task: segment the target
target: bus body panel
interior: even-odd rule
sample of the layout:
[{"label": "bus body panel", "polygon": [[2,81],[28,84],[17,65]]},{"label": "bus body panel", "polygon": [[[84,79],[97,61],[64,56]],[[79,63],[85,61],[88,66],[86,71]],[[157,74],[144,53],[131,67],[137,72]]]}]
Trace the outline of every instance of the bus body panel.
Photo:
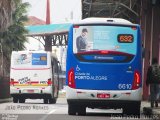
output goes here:
[{"label": "bus body panel", "polygon": [[[76,89],[81,89],[106,90],[131,90],[134,77],[134,73],[135,71],[139,71],[141,74],[141,63],[137,62],[137,60],[133,61],[135,62],[127,63],[116,64],[110,63],[112,64],[104,63],[94,63],[96,64],[88,63],[83,63],[76,60],[75,56],[71,56],[72,62],[70,63],[66,63],[70,66],[67,71],[69,71],[69,69],[73,68],[75,72],[75,77]],[[122,84],[126,84],[126,87],[124,88],[120,88],[120,87]],[[142,81],[140,85],[142,88]],[[66,75],[67,77],[65,78],[68,78],[68,74]],[[68,81],[66,81],[67,83],[68,85]],[[141,78],[143,77],[141,76],[140,76]],[[70,59],[69,57],[68,59]],[[105,66],[107,67],[104,67]]]},{"label": "bus body panel", "polygon": [[[21,93],[27,93],[27,90],[34,90],[34,94],[35,92],[37,93],[41,93],[42,88],[44,88],[46,89],[43,89],[43,93],[47,93],[49,94],[53,93],[51,91],[51,86],[47,86],[49,85],[47,83],[49,78],[51,78],[51,71],[50,69],[52,68],[48,68],[45,70],[41,69],[33,70],[20,70],[12,69],[11,72],[11,78],[15,80],[13,81],[18,83],[16,84],[15,82],[14,86],[11,86],[11,90],[11,94],[15,93],[12,90],[13,89],[15,88],[17,91],[21,90]],[[48,87],[48,91],[47,89]],[[20,89],[17,89],[18,88]]]},{"label": "bus body panel", "polygon": [[[81,99],[96,100],[115,100],[119,101],[117,100],[134,101],[140,101],[142,98],[142,88],[140,88],[136,90],[132,91],[134,90],[116,91],[118,90],[89,90],[79,89],[75,89],[68,87],[66,87],[67,92],[68,91],[66,95],[66,96],[69,100],[72,99],[76,100],[77,99]],[[97,98],[97,94],[99,94],[102,93],[108,94],[111,96],[108,98]]]},{"label": "bus body panel", "polygon": [[[142,65],[141,67],[142,62],[142,58],[141,54],[135,53],[137,54],[132,58],[133,59],[129,62],[125,63],[106,63],[94,62],[96,63],[90,62],[83,62],[77,59],[78,58],[74,55],[76,54],[70,54],[73,53],[73,41],[72,43],[73,35],[73,27],[70,31],[69,43],[68,47],[67,66],[67,70],[65,71],[69,71],[72,67],[74,69],[75,75],[75,79],[76,89],[80,89],[107,90],[131,90],[134,78],[134,74],[136,70],[137,71],[140,73],[140,79],[142,80],[142,74],[141,76],[142,70]],[[136,26],[138,30],[137,31],[137,46],[141,46],[140,35],[140,30],[139,26]],[[141,47],[137,47],[137,52],[139,52],[141,53]],[[125,84],[125,88],[119,88],[124,84]],[[140,83],[140,87],[142,87],[142,82]],[[66,78],[68,78],[68,74],[66,74]],[[68,80],[66,80],[66,84],[68,84]],[[98,55],[93,55],[94,57]],[[69,61],[71,60],[72,62]]]},{"label": "bus body panel", "polygon": [[[81,114],[80,110],[84,112],[84,108],[87,107],[96,108],[94,107],[103,108],[106,104],[108,107],[119,108],[124,108],[124,111],[130,110],[126,106],[133,108],[136,111],[134,112],[140,114],[140,107],[142,96],[142,49],[141,35],[140,26],[135,24],[129,23],[116,23],[101,22],[99,21],[94,23],[94,21],[90,22],[83,22],[77,23],[72,25],[69,31],[67,56],[66,67],[66,96],[69,106],[68,113],[72,115],[73,113],[75,114],[74,110]],[[88,29],[89,39],[88,43],[90,44],[89,49],[82,49],[82,51],[78,51],[77,43],[78,39],[78,34],[80,34],[80,29],[83,33],[83,28]],[[103,38],[103,34],[104,36],[110,35],[109,37]],[[114,45],[115,49],[112,49]],[[100,104],[97,107],[96,104]],[[82,108],[79,107],[82,106]]]}]

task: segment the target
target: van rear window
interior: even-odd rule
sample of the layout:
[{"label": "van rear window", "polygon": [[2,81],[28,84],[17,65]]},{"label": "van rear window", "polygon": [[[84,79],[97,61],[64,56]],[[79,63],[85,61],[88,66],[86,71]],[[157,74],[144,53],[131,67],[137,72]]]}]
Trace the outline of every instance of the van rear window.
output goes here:
[{"label": "van rear window", "polygon": [[45,53],[29,53],[27,54],[14,54],[12,58],[14,59],[12,59],[12,63],[14,66],[23,67],[27,67],[41,65],[47,65],[47,54]]}]

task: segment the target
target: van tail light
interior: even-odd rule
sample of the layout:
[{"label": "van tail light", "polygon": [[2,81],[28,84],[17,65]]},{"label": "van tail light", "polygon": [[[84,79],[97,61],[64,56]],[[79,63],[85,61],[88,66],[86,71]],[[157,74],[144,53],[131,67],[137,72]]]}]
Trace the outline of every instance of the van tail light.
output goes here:
[{"label": "van tail light", "polygon": [[74,70],[75,69],[71,68],[68,73],[68,86],[72,88],[75,88],[75,79]]},{"label": "van tail light", "polygon": [[14,79],[10,79],[10,85],[13,86],[14,86]]},{"label": "van tail light", "polygon": [[20,83],[18,81],[14,81],[16,80],[12,78],[10,80],[10,86],[14,86],[15,85]]},{"label": "van tail light", "polygon": [[140,86],[141,80],[140,73],[137,71],[135,71],[134,74],[134,80],[132,86],[132,90],[138,89]]},{"label": "van tail light", "polygon": [[48,86],[51,86],[52,85],[52,81],[51,78],[47,80],[49,81],[47,82]]}]

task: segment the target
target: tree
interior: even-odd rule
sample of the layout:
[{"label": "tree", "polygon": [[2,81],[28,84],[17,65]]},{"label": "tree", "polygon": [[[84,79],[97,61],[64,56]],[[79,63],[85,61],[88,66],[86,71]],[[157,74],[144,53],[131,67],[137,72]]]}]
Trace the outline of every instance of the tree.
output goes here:
[{"label": "tree", "polygon": [[22,0],[14,0],[15,4],[15,8],[16,8],[14,12],[12,12],[12,25],[10,25],[6,31],[0,33],[1,45],[0,52],[1,50],[1,67],[3,70],[2,74],[3,73],[9,73],[10,60],[11,52],[14,50],[23,50],[25,48],[24,43],[27,42],[27,38],[26,38],[25,34],[27,34],[27,30],[25,29],[24,22],[28,20],[27,17],[27,8],[29,5],[29,3],[22,3]]},{"label": "tree", "polygon": [[6,30],[12,23],[12,13],[13,13],[15,9],[15,5],[14,0],[0,0],[0,17],[1,15],[0,20],[0,32],[2,32]]}]

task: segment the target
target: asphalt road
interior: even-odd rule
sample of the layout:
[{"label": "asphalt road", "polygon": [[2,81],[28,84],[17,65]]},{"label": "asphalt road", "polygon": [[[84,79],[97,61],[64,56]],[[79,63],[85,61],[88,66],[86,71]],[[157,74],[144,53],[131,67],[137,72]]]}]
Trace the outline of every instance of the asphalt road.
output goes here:
[{"label": "asphalt road", "polygon": [[85,116],[80,116],[74,115],[76,116],[70,116],[67,114],[68,108],[68,106],[65,98],[59,98],[56,104],[43,104],[43,100],[38,99],[36,100],[32,100],[28,99],[27,98],[26,103],[22,104],[23,103],[11,103],[13,102],[5,103],[1,103],[0,106],[0,120],[123,120],[121,119],[132,120],[136,119],[143,120],[147,120],[151,119],[147,116],[143,116],[145,115],[141,114],[141,119],[137,118],[134,118],[134,116],[123,116],[122,114],[122,110],[120,109],[116,110],[110,109],[111,110],[91,109],[87,108],[87,115]]}]

